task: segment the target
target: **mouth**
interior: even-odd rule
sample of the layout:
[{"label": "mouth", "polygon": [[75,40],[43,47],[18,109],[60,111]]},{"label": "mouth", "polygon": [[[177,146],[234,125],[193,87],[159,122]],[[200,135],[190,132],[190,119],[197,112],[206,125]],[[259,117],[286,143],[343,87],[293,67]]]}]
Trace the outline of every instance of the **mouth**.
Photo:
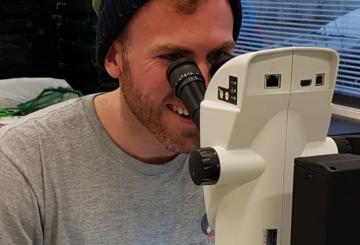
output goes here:
[{"label": "mouth", "polygon": [[168,108],[179,116],[185,119],[191,119],[188,111],[183,105],[179,105],[169,104],[167,106]]}]

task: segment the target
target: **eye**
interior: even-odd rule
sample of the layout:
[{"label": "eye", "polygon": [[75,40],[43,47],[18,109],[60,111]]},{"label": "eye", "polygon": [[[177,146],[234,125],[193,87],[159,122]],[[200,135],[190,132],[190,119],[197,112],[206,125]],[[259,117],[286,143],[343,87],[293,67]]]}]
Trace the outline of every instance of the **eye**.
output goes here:
[{"label": "eye", "polygon": [[160,55],[159,57],[169,62],[171,62],[179,58],[183,57],[185,56],[180,53],[170,53],[168,54]]},{"label": "eye", "polygon": [[209,54],[207,57],[208,62],[211,64],[212,64],[222,56],[230,56],[232,55],[228,52],[224,50],[220,50]]}]

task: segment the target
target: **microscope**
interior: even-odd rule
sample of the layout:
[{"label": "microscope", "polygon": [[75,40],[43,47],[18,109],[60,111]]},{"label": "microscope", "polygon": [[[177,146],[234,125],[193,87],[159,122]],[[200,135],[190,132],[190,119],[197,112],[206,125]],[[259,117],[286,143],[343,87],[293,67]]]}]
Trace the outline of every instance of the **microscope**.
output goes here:
[{"label": "microscope", "polygon": [[[200,149],[190,153],[189,168],[190,174],[195,184],[204,186],[205,205],[209,224],[215,231],[215,245],[312,245],[349,244],[339,242],[337,238],[347,234],[343,224],[333,224],[340,220],[346,222],[351,216],[351,211],[347,216],[335,215],[334,209],[344,207],[341,201],[335,206],[331,204],[347,191],[338,188],[333,192],[334,183],[348,190],[350,185],[354,186],[352,196],[360,196],[355,187],[360,188],[360,157],[349,154],[339,154],[339,150],[350,146],[346,140],[327,137],[331,116],[331,103],[336,81],[339,58],[334,50],[322,48],[308,48],[292,47],[252,52],[234,57],[224,54],[215,61],[211,68],[212,79],[206,89],[203,78],[194,61],[186,57],[180,57],[172,61],[167,71],[168,80],[174,92],[183,102],[194,122],[200,131]],[[350,200],[354,209],[360,202],[359,197]],[[339,184],[338,179],[345,176],[345,180]],[[358,214],[352,216],[359,218]]]}]

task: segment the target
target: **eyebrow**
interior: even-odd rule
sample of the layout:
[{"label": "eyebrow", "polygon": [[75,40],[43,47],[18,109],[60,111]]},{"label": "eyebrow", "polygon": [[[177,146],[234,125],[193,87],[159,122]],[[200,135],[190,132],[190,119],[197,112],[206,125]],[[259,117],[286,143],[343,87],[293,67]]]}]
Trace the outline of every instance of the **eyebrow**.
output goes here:
[{"label": "eyebrow", "polygon": [[[188,48],[182,47],[178,45],[174,45],[169,43],[166,43],[157,47],[155,51],[158,52],[170,52],[189,53],[193,53],[193,50],[192,50]],[[222,49],[229,48],[233,49],[235,47],[236,43],[232,40],[230,42],[230,40],[221,44],[217,47],[213,49],[210,53],[212,53]]]}]

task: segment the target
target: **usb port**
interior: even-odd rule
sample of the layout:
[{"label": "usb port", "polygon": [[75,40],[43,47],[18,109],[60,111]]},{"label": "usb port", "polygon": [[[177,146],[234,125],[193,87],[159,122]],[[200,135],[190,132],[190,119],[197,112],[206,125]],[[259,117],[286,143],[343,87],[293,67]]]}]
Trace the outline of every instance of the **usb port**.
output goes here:
[{"label": "usb port", "polygon": [[301,80],[300,83],[302,87],[309,86],[311,85],[312,81],[311,79],[304,79],[306,80]]},{"label": "usb port", "polygon": [[277,243],[277,229],[268,229],[264,231],[264,240],[263,244],[266,245],[276,245]]}]

